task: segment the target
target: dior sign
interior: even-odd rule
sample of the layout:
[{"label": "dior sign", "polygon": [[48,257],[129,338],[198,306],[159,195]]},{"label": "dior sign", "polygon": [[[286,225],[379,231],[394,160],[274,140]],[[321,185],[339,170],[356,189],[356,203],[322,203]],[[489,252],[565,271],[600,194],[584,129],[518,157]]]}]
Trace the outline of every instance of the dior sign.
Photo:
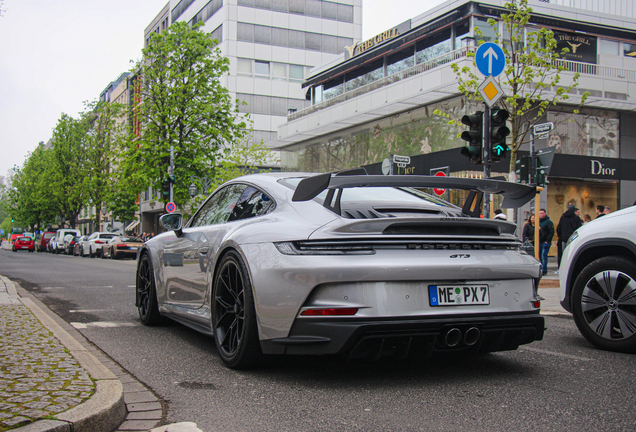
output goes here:
[{"label": "dior sign", "polygon": [[591,160],[591,174],[594,175],[615,176],[616,174],[616,168],[610,168],[603,165],[603,163],[597,160]]}]

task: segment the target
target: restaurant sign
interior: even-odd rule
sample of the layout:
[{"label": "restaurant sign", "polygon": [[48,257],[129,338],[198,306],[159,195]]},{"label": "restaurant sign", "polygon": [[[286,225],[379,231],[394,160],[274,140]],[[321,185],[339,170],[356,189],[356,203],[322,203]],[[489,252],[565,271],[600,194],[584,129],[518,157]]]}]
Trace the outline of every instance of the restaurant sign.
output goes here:
[{"label": "restaurant sign", "polygon": [[[579,33],[572,33],[557,31],[553,31],[557,44],[556,52],[559,54],[562,59],[567,60],[590,63],[597,64],[597,38],[594,36],[590,36]],[[564,55],[561,55],[563,48],[566,48],[570,51]]]}]

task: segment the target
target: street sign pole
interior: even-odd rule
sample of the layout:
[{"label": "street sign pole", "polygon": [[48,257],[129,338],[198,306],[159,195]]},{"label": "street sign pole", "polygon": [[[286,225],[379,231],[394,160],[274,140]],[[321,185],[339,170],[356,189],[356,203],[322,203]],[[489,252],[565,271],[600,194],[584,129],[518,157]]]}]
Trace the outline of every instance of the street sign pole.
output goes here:
[{"label": "street sign pole", "polygon": [[[484,179],[490,178],[491,174],[490,140],[490,122],[491,113],[490,106],[486,103],[484,103],[483,130],[483,152],[484,174]],[[484,201],[484,216],[487,217],[492,218],[491,211],[490,194],[485,194]]]},{"label": "street sign pole", "polygon": [[[171,145],[170,150],[170,163],[168,173],[169,171],[169,175],[172,175],[174,171],[174,149],[173,145]],[[170,202],[174,202],[173,191],[173,184],[174,183],[170,182],[169,196],[169,200]]]}]

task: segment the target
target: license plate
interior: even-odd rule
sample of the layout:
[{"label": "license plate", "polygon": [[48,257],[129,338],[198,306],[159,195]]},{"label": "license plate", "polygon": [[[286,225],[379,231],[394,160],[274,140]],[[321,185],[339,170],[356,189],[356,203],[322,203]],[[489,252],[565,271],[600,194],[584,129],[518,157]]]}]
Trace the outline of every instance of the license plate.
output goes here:
[{"label": "license plate", "polygon": [[133,250],[135,251],[139,248],[137,247],[130,247],[130,250]]},{"label": "license plate", "polygon": [[489,305],[489,292],[488,285],[429,285],[429,297],[431,306],[453,306],[476,305]]}]

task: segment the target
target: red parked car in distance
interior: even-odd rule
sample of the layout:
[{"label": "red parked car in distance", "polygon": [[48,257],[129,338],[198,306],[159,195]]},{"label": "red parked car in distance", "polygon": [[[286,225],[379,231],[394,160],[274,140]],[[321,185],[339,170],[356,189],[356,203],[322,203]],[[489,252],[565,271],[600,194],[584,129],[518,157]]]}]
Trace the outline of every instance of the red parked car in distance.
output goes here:
[{"label": "red parked car in distance", "polygon": [[35,252],[35,244],[34,240],[30,237],[23,236],[16,238],[13,244],[12,251],[16,252],[19,250],[27,250],[30,252]]},{"label": "red parked car in distance", "polygon": [[38,236],[36,240],[36,247],[38,252],[43,252],[47,251],[47,246],[51,239],[55,236],[55,232],[44,232]]}]

